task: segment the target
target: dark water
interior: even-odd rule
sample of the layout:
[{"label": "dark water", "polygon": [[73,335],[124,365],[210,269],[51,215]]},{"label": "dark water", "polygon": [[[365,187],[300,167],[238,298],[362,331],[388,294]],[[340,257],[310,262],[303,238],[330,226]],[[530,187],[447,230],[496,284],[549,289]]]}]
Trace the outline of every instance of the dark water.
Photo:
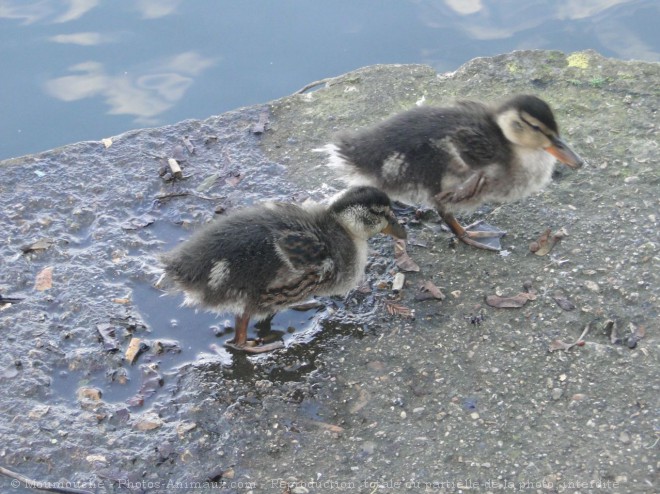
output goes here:
[{"label": "dark water", "polygon": [[376,63],[428,63],[439,71],[454,70],[469,59],[522,49],[538,48],[571,51],[593,48],[609,57],[660,61],[660,3],[655,0],[503,0],[384,0],[341,0],[325,2],[302,0],[192,0],[143,0],[132,2],[101,0],[0,0],[0,159],[27,154],[82,140],[98,140],[133,128],[164,125],[189,118],[203,118],[235,108],[271,100],[291,93],[310,82]]}]

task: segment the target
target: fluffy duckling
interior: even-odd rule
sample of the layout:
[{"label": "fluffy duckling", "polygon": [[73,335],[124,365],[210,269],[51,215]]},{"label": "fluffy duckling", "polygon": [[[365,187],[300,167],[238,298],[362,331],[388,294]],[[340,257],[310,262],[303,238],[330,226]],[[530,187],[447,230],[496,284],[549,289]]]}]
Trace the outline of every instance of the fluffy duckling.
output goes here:
[{"label": "fluffy duckling", "polygon": [[551,181],[555,158],[573,168],[581,167],[583,161],[560,137],[557,123],[548,104],[536,96],[519,94],[495,109],[477,102],[461,102],[450,108],[420,107],[396,115],[374,126],[357,132],[340,135],[335,143],[323,148],[330,153],[329,165],[337,169],[350,185],[365,184],[376,186],[395,198],[434,206],[452,231],[464,242],[478,248],[500,250],[499,238],[506,233],[479,222],[464,228],[454,217],[455,212],[472,210],[486,202],[511,202],[541,190]]},{"label": "fluffy duckling", "polygon": [[367,259],[367,239],[378,233],[386,233],[398,238],[406,238],[406,233],[391,211],[390,200],[386,194],[373,187],[354,187],[341,194],[328,206],[316,205],[306,208],[291,204],[271,202],[240,210],[207,225],[182,244],[162,256],[165,272],[186,295],[185,304],[198,304],[217,312],[235,313],[235,337],[225,345],[254,354],[282,347],[281,342],[258,346],[247,338],[248,324],[251,318],[259,320],[313,295],[340,295],[355,287],[362,278]]}]

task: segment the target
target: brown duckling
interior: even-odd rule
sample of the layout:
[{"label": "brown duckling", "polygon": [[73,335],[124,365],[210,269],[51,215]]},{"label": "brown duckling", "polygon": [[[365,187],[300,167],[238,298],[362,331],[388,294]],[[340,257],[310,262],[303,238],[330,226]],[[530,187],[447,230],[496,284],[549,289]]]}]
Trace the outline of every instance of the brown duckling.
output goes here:
[{"label": "brown duckling", "polygon": [[580,167],[584,161],[562,140],[551,108],[539,97],[519,94],[495,109],[478,102],[460,102],[452,107],[419,107],[396,115],[374,126],[352,133],[340,134],[335,143],[324,148],[330,155],[329,165],[341,173],[345,181],[352,185],[364,184],[378,187],[396,199],[421,203],[435,207],[445,222],[460,240],[475,247],[491,250],[501,249],[499,239],[506,233],[479,222],[464,228],[454,217],[455,212],[472,210],[486,202],[512,202],[541,190],[550,182],[556,158],[574,169]]},{"label": "brown duckling", "polygon": [[354,187],[335,198],[329,206],[314,205],[306,208],[291,204],[270,202],[236,211],[203,227],[188,240],[162,256],[165,272],[186,295],[185,304],[198,304],[216,312],[229,312],[235,314],[235,337],[225,345],[248,352],[259,353],[281,347],[281,342],[258,346],[246,338],[250,318],[260,320],[313,295],[341,295],[355,287],[363,276],[367,258],[367,239],[380,232],[405,239],[405,231],[393,215],[388,195],[372,187]]}]

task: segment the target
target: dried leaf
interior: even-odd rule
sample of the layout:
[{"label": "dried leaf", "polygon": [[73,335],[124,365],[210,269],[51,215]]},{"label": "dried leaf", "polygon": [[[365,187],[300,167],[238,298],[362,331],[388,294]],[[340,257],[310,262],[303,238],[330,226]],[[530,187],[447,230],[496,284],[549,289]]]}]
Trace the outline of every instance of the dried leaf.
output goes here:
[{"label": "dried leaf", "polygon": [[45,291],[52,288],[52,281],[53,267],[45,267],[41,272],[37,274],[35,282],[35,289],[39,291]]},{"label": "dried leaf", "polygon": [[385,303],[387,312],[391,315],[400,315],[404,317],[414,317],[414,310],[402,305],[392,301],[386,301]]},{"label": "dried leaf", "polygon": [[104,350],[111,352],[119,351],[119,344],[115,336],[115,327],[110,324],[97,324],[97,330],[103,342]]},{"label": "dried leaf", "polygon": [[263,133],[267,130],[269,122],[269,115],[267,111],[262,111],[259,116],[259,120],[251,126],[251,132],[254,134],[259,135]]},{"label": "dried leaf", "polygon": [[548,254],[559,241],[568,235],[567,231],[563,227],[554,234],[552,234],[550,227],[534,242],[530,243],[529,250],[538,256],[544,256]]},{"label": "dried leaf", "polygon": [[395,255],[396,263],[397,267],[403,271],[410,272],[419,272],[420,268],[409,256],[406,251],[406,244],[405,240],[397,239],[395,242]]},{"label": "dried leaf", "polygon": [[558,291],[552,297],[554,301],[558,304],[560,308],[566,311],[573,311],[576,307],[563,293]]},{"label": "dried leaf", "polygon": [[486,297],[486,303],[490,306],[497,308],[518,308],[522,307],[530,300],[534,300],[537,298],[535,293],[526,292],[528,293],[520,293],[513,297],[501,297],[497,295],[490,295]]},{"label": "dried leaf", "polygon": [[24,254],[46,250],[51,247],[54,243],[54,241],[50,239],[45,238],[37,241],[31,244],[28,244],[21,247],[20,248]]},{"label": "dried leaf", "polygon": [[573,344],[568,344],[562,341],[563,340],[556,339],[551,342],[549,346],[549,351],[551,352],[559,350],[562,350],[566,352],[575,345]]},{"label": "dried leaf", "polygon": [[441,301],[445,299],[445,296],[435,284],[432,281],[428,280],[423,282],[419,289],[419,291],[414,298],[421,301],[431,299],[435,299]]}]

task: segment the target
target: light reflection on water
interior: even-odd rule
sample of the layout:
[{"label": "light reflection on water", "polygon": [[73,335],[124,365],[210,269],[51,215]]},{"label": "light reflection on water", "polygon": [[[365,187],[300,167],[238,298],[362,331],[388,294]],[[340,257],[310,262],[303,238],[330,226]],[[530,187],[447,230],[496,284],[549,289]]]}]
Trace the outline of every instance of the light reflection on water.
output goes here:
[{"label": "light reflection on water", "polygon": [[428,63],[439,71],[453,70],[471,58],[522,49],[542,48],[570,51],[592,48],[607,56],[660,61],[660,39],[655,31],[660,19],[660,3],[650,0],[414,0],[310,2],[302,0],[195,1],[165,0],[141,0],[134,2],[114,2],[98,0],[0,0],[0,67],[4,76],[0,96],[0,159],[29,153],[80,140],[96,140],[137,127],[162,125],[190,118],[202,118],[238,107],[263,102],[292,93],[309,82],[375,63]]}]

